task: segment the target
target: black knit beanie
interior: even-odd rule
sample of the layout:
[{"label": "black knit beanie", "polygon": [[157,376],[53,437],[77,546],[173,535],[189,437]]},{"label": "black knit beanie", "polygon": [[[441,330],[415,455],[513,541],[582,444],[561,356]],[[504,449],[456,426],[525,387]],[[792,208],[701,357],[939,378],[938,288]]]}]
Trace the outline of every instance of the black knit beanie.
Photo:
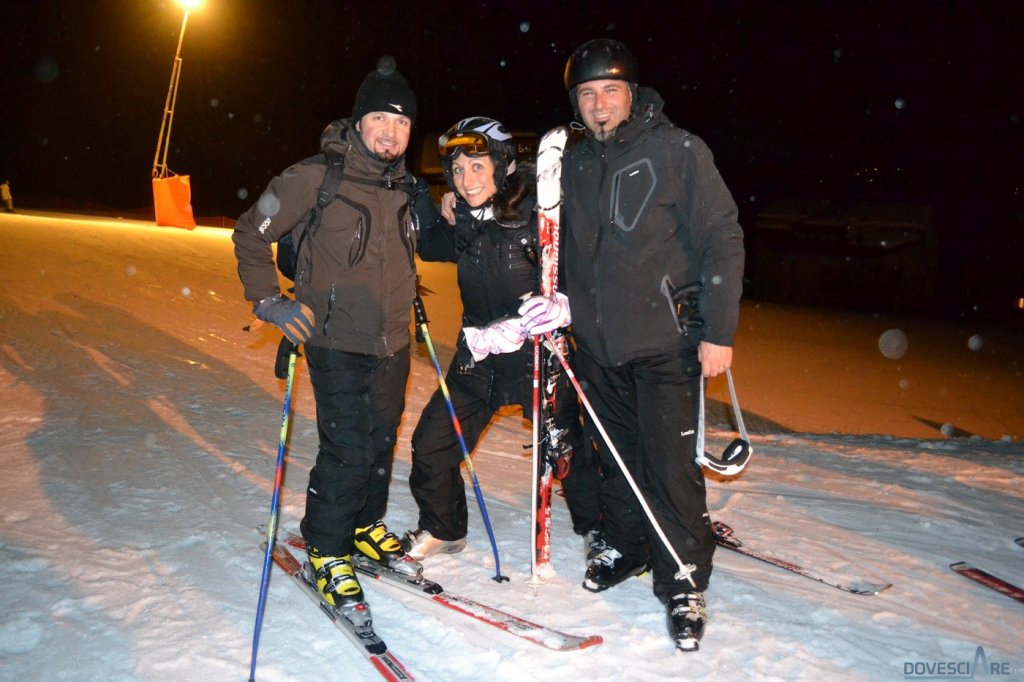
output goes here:
[{"label": "black knit beanie", "polygon": [[415,97],[404,77],[397,72],[394,57],[384,56],[378,60],[376,69],[367,75],[357,93],[352,115],[356,122],[369,112],[380,111],[403,115],[415,120],[417,109]]}]

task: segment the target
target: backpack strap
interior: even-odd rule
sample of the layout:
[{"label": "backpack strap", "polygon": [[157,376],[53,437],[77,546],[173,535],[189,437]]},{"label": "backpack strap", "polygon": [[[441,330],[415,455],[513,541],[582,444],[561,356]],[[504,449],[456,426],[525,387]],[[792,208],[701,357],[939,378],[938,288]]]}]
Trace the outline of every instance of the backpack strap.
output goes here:
[{"label": "backpack strap", "polygon": [[295,281],[299,251],[305,242],[306,238],[316,232],[321,222],[323,210],[335,197],[343,177],[344,162],[345,154],[334,149],[324,149],[324,154],[326,161],[325,175],[317,195],[316,203],[311,207],[304,225],[300,225],[279,239],[276,260],[279,271],[289,280]]},{"label": "backpack strap", "polygon": [[311,235],[315,233],[319,226],[322,216],[323,209],[334,199],[344,175],[344,154],[332,148],[326,148],[324,152],[326,159],[326,166],[324,178],[318,192],[316,205],[311,210],[307,225],[306,234]]},{"label": "backpack strap", "polygon": [[305,223],[282,237],[278,242],[277,263],[279,270],[290,280],[295,281],[298,256],[307,239],[315,236],[321,222],[324,209],[336,196],[342,181],[368,185],[404,192],[412,198],[416,197],[418,187],[410,174],[401,182],[369,180],[344,174],[345,152],[332,148],[325,148],[322,152],[325,158],[325,174],[317,195],[316,203],[311,208]]}]

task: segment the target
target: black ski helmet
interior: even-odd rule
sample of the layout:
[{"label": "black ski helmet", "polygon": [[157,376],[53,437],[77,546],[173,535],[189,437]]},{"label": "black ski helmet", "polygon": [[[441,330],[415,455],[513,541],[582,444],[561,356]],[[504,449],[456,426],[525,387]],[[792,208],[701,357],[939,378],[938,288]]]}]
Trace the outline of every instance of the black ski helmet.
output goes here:
[{"label": "black ski helmet", "polygon": [[569,93],[574,112],[578,115],[578,105],[576,97],[576,85],[593,80],[622,80],[628,83],[633,96],[634,106],[637,98],[637,88],[639,81],[639,67],[636,58],[626,45],[614,39],[601,38],[591,40],[578,47],[571,55],[566,65],[564,75],[565,86]]},{"label": "black ski helmet", "polygon": [[463,153],[472,156],[490,156],[494,164],[494,183],[499,192],[507,185],[507,178],[515,172],[517,146],[512,136],[502,123],[490,118],[475,116],[460,120],[439,138],[439,156],[448,185],[454,190],[452,171],[452,161]]}]

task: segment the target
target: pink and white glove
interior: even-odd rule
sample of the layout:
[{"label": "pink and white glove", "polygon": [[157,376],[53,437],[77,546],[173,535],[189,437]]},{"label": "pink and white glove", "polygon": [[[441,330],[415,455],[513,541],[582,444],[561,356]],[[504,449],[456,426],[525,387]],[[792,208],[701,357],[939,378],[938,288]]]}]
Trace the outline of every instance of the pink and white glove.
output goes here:
[{"label": "pink and white glove", "polygon": [[475,361],[481,361],[491,354],[498,354],[518,351],[526,340],[526,333],[520,325],[520,318],[502,318],[484,327],[467,327],[463,328],[468,347]]},{"label": "pink and white glove", "polygon": [[534,296],[526,300],[517,311],[521,316],[521,326],[531,335],[536,336],[567,326],[571,323],[569,300],[564,294],[556,292],[553,296]]}]

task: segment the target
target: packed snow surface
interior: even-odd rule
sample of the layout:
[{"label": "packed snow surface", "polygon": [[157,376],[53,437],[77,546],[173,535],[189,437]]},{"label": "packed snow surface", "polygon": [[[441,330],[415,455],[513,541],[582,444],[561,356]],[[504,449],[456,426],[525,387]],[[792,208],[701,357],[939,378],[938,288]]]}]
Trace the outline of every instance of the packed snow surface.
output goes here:
[{"label": "packed snow surface", "polygon": [[[530,574],[530,429],[516,410],[502,411],[473,458],[487,502],[507,583],[496,583],[490,543],[471,495],[469,547],[463,553],[427,560],[426,573],[449,590],[571,633],[603,635],[604,644],[580,652],[552,652],[390,588],[364,582],[378,631],[418,680],[899,680],[952,671],[993,679],[1023,679],[1024,605],[959,576],[948,565],[962,559],[1017,584],[1024,584],[1024,508],[1022,339],[995,328],[744,303],[734,373],[755,451],[750,468],[735,480],[708,480],[708,507],[748,545],[832,578],[894,584],[878,596],[856,596],[721,549],[707,597],[710,622],[699,653],[677,653],[667,634],[665,613],[645,575],[599,595],[582,590],[582,539],[573,535],[563,498],[554,499],[552,570],[536,591],[526,584]],[[0,478],[0,610],[0,678],[7,680],[244,680],[248,677],[263,556],[257,526],[268,523],[285,385],[272,374],[279,333],[269,326],[247,333],[252,311],[237,280],[229,230],[157,228],[135,221],[41,214],[0,216],[0,433],[5,474]],[[376,679],[376,672],[292,584],[275,570],[270,583],[256,674],[259,680]],[[399,533],[414,526],[417,515],[408,488],[409,436],[437,381],[426,348],[416,343],[386,522]],[[295,530],[302,515],[306,477],[316,455],[314,405],[304,364],[299,361],[280,526]],[[433,340],[446,367],[460,319],[452,266],[421,265]],[[730,438],[725,381],[711,382],[711,447],[723,447]]]}]

